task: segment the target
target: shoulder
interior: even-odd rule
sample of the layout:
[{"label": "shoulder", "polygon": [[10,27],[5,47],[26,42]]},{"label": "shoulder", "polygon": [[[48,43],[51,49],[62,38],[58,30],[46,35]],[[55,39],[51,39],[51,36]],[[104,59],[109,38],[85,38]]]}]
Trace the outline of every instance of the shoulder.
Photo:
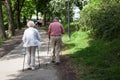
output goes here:
[{"label": "shoulder", "polygon": [[53,22],[51,23],[49,24],[51,25],[55,23]]},{"label": "shoulder", "polygon": [[24,33],[30,30],[28,29],[30,28],[28,28],[24,30]]},{"label": "shoulder", "polygon": [[38,33],[39,31],[35,28],[34,27],[34,31]]},{"label": "shoulder", "polygon": [[33,29],[37,31],[36,27],[35,29],[34,27]]},{"label": "shoulder", "polygon": [[54,22],[50,23],[49,27],[50,27],[54,24],[52,23]]}]

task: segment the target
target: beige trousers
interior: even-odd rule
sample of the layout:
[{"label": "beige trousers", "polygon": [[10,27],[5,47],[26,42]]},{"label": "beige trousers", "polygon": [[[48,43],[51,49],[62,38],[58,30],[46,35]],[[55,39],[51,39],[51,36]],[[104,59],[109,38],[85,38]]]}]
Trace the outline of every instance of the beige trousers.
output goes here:
[{"label": "beige trousers", "polygon": [[35,67],[35,53],[37,46],[33,46],[25,48],[27,49],[27,66],[30,67]]},{"label": "beige trousers", "polygon": [[59,57],[60,54],[62,41],[61,36],[51,36],[51,52],[53,53],[52,57],[52,61],[59,62],[60,62],[60,55]]}]

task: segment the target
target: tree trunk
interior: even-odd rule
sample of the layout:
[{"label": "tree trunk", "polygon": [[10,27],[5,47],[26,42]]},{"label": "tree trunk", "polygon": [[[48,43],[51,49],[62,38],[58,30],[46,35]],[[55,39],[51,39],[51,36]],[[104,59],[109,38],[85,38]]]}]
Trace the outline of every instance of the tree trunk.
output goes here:
[{"label": "tree trunk", "polygon": [[11,4],[10,0],[6,0],[5,3],[7,11],[8,15],[7,13],[8,17],[8,22],[9,26],[8,31],[9,29],[9,36],[14,36],[15,35],[15,31],[14,24],[12,11]]},{"label": "tree trunk", "polygon": [[19,0],[17,0],[17,10],[16,14],[17,22],[17,29],[20,30],[21,29],[20,24],[20,5],[19,7],[20,3]]},{"label": "tree trunk", "polygon": [[16,16],[17,20],[17,29],[20,30],[21,29],[20,24],[20,11],[17,10]]},{"label": "tree trunk", "polygon": [[26,16],[23,16],[23,24],[25,27],[27,23]]},{"label": "tree trunk", "polygon": [[2,8],[2,4],[0,0],[0,39],[6,39],[6,36],[4,28],[3,21]]},{"label": "tree trunk", "polygon": [[17,0],[17,4],[16,2],[17,6],[16,14],[17,22],[17,29],[20,30],[21,28],[20,22],[21,24],[20,17],[22,15],[20,15],[23,5],[25,1],[26,0]]},{"label": "tree trunk", "polygon": [[39,19],[38,16],[38,9],[36,12],[37,21]]}]

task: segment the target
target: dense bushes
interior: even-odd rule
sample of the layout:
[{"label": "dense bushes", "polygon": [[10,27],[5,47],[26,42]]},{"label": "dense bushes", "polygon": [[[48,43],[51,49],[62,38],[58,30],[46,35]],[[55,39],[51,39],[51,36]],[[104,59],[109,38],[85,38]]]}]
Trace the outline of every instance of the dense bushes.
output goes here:
[{"label": "dense bushes", "polygon": [[93,37],[97,38],[110,39],[120,38],[120,1],[118,0],[96,0],[98,1],[94,0],[91,0],[89,5],[86,6],[82,12],[81,10],[81,16],[79,24],[80,28],[81,26],[83,30],[89,30],[92,32],[90,33]]},{"label": "dense bushes", "polygon": [[[76,75],[78,78],[77,80],[119,80],[120,78],[119,73],[120,75],[120,40],[119,42],[120,36],[120,0],[90,0],[90,1],[89,5],[85,6],[83,10],[81,11],[79,23],[79,27],[81,30],[74,32],[74,30],[71,36],[71,40],[67,42],[67,40],[64,49],[68,51],[69,50],[69,55],[71,59],[71,64],[74,69],[74,73],[75,71]],[[73,22],[75,23],[71,23],[71,26],[70,28],[75,28],[75,27],[77,23]],[[88,33],[90,33],[94,38],[89,37]],[[66,38],[66,34],[63,38],[65,42]],[[110,41],[107,39],[111,39]],[[103,39],[100,39],[98,38],[102,38]],[[83,30],[85,31],[80,31]],[[93,39],[96,38],[97,38],[97,39]],[[74,27],[72,27],[73,25]]]}]

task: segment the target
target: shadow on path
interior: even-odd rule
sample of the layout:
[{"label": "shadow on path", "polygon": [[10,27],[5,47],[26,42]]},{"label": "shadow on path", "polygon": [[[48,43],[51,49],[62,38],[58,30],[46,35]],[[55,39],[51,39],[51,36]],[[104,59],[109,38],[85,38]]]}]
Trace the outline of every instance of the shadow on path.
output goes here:
[{"label": "shadow on path", "polygon": [[[54,65],[50,63],[51,61],[51,55],[49,51],[49,55],[47,51],[48,51],[48,38],[45,31],[42,29],[40,29],[41,39],[42,42],[39,53],[41,67],[34,71],[28,70],[26,70],[23,72],[21,71],[23,66],[23,62],[24,54],[23,56],[24,50],[23,46],[22,48],[22,43],[17,47],[9,53],[0,59],[1,68],[0,69],[0,74],[1,74],[0,76],[1,80],[60,80],[58,76],[59,74],[56,69]],[[36,51],[36,67],[38,67],[38,55]],[[25,68],[25,69],[27,68],[26,65],[25,63]],[[25,62],[26,64],[26,59],[25,57]]]}]

